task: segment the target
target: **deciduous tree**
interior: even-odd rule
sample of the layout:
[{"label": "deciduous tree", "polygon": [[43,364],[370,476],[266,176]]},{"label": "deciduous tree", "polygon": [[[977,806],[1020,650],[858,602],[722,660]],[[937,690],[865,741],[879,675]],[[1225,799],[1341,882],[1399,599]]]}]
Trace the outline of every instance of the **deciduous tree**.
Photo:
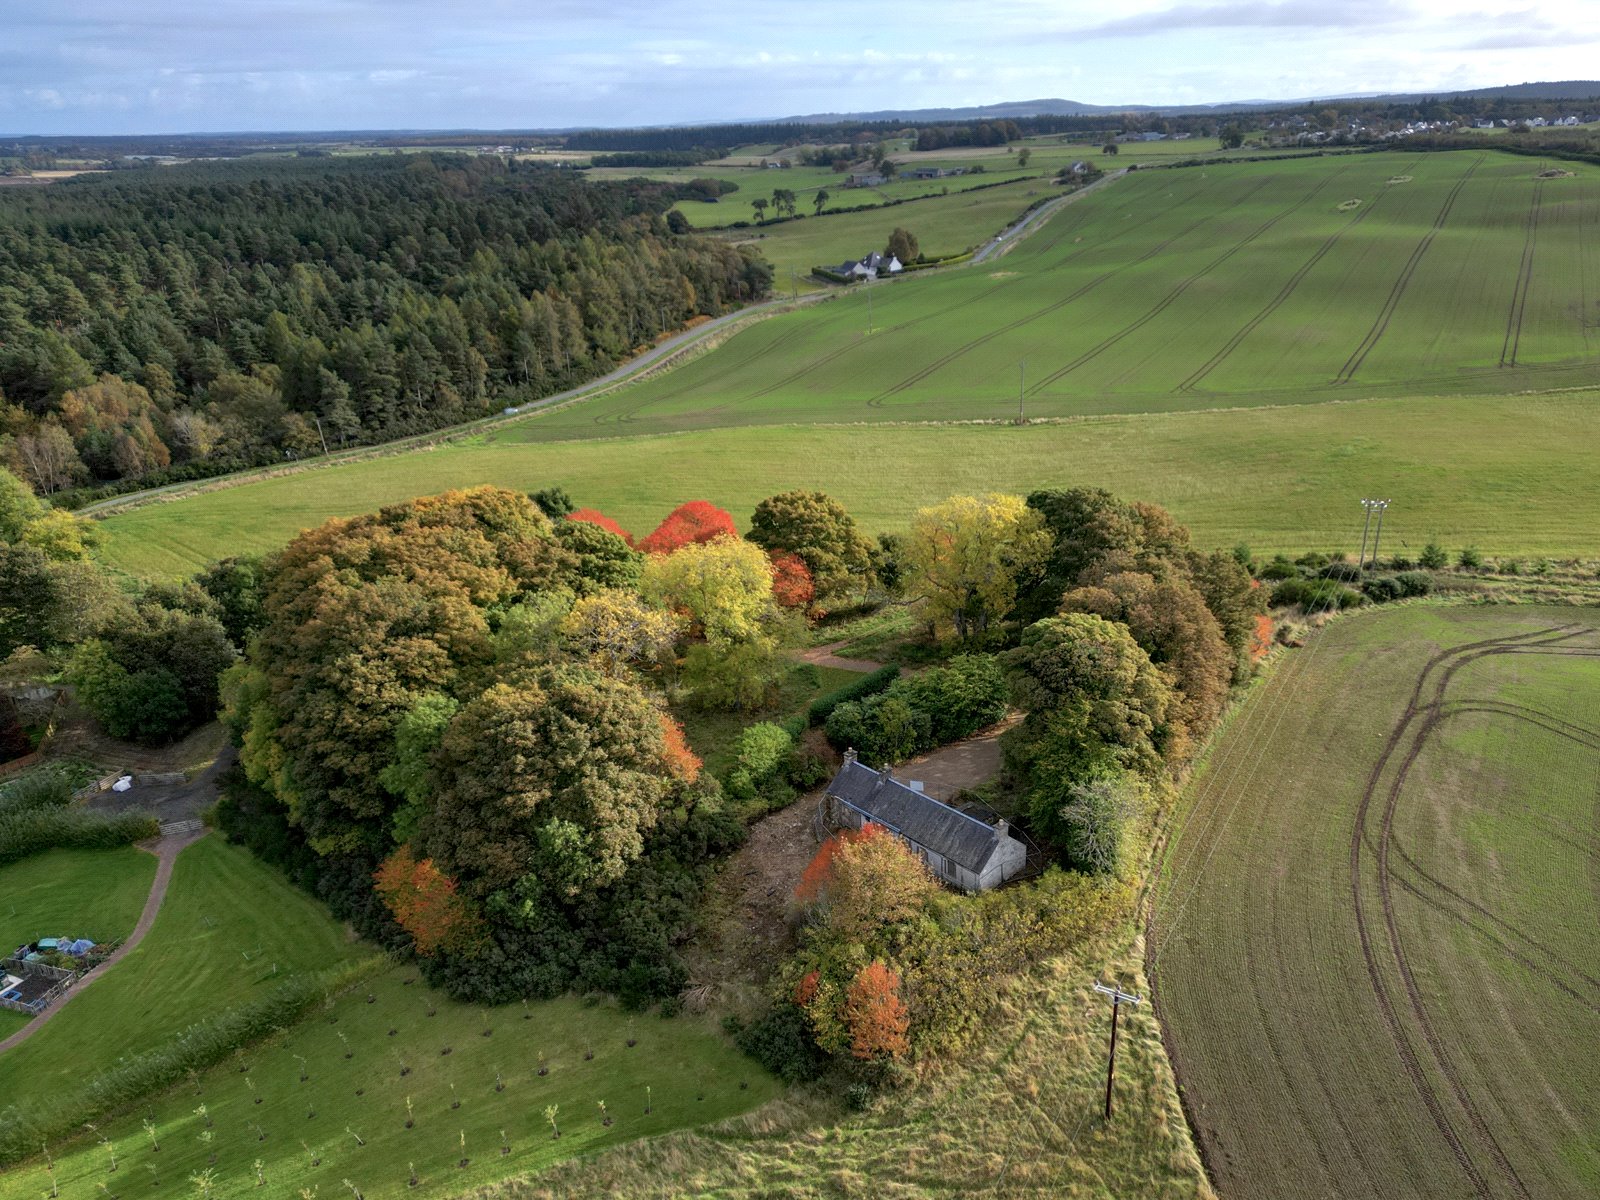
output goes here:
[{"label": "deciduous tree", "polygon": [[681,505],[668,515],[656,529],[639,543],[638,550],[653,555],[670,554],[686,546],[710,542],[721,537],[737,538],[737,533],[731,514],[703,500],[694,500]]},{"label": "deciduous tree", "polygon": [[752,514],[749,540],[771,552],[787,552],[797,555],[807,567],[820,596],[827,597],[837,594],[870,571],[872,547],[842,504],[820,491],[795,490],[770,497],[759,503]]},{"label": "deciduous tree", "polygon": [[925,615],[936,630],[952,629],[961,639],[981,638],[1013,611],[1020,581],[1039,571],[1051,544],[1039,512],[1028,507],[1021,497],[993,493],[983,496],[956,496],[916,513],[905,547],[904,587],[908,595],[918,597]]},{"label": "deciduous tree", "polygon": [[905,1056],[909,1049],[908,1033],[910,1020],[906,1006],[900,995],[900,976],[880,960],[874,960],[861,969],[852,982],[846,995],[844,1012],[852,1056],[862,1060],[895,1059]]}]

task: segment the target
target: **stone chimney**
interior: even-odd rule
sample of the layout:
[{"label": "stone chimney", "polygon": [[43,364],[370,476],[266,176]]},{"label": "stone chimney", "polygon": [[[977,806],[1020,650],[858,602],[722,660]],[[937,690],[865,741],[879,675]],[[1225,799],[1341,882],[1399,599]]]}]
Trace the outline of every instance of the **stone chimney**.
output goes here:
[{"label": "stone chimney", "polygon": [[858,758],[857,752],[853,747],[847,749],[843,755],[843,759],[846,764],[855,763]]},{"label": "stone chimney", "polygon": [[998,821],[994,827],[996,833],[999,839],[1003,840],[1009,836],[1009,821],[1003,818]]}]

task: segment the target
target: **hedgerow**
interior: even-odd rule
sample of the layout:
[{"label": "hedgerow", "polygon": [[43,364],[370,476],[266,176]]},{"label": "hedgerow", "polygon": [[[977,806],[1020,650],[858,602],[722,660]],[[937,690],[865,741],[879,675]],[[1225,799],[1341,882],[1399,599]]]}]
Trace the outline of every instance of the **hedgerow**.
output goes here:
[{"label": "hedgerow", "polygon": [[36,808],[10,812],[0,817],[0,867],[48,850],[60,848],[87,849],[116,848],[159,835],[159,824],[152,815],[137,813],[108,815],[81,809]]},{"label": "hedgerow", "polygon": [[861,699],[887,689],[900,677],[900,667],[891,665],[882,667],[814,700],[807,711],[811,725],[822,725],[840,704]]}]

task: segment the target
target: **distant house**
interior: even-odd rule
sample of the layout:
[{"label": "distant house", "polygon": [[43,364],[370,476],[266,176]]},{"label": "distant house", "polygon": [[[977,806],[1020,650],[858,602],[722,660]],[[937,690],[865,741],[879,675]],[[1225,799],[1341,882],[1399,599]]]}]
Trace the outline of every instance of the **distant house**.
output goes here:
[{"label": "distant house", "polygon": [[829,820],[838,825],[857,829],[868,823],[879,825],[900,838],[921,857],[935,876],[950,886],[969,892],[991,889],[1021,873],[1026,867],[1027,847],[1010,834],[1008,822],[1001,820],[994,826],[926,795],[919,787],[895,780],[889,770],[876,771],[858,761],[853,750],[847,752],[843,766],[825,791]]},{"label": "distant house", "polygon": [[875,187],[883,185],[886,181],[886,175],[876,171],[858,171],[849,173],[844,186],[853,188],[858,187]]},{"label": "distant house", "polygon": [[1077,160],[1072,163],[1067,170],[1066,174],[1077,175],[1082,175],[1088,172],[1088,164],[1083,160]]},{"label": "distant house", "polygon": [[1167,136],[1164,132],[1149,131],[1140,134],[1140,140],[1147,142],[1151,142],[1165,140]]},{"label": "distant house", "polygon": [[833,269],[839,274],[855,279],[876,279],[881,274],[896,274],[902,272],[904,268],[896,256],[886,256],[880,252],[874,251],[863,259],[846,262]]}]

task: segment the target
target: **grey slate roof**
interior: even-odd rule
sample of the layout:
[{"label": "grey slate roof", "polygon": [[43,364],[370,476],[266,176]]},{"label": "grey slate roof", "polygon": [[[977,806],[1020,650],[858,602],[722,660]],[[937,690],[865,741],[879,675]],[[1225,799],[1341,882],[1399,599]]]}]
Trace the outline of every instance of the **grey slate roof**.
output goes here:
[{"label": "grey slate roof", "polygon": [[939,854],[979,875],[999,844],[998,830],[855,760],[847,760],[827,789],[827,794],[863,814],[866,819],[882,825],[919,846]]}]

